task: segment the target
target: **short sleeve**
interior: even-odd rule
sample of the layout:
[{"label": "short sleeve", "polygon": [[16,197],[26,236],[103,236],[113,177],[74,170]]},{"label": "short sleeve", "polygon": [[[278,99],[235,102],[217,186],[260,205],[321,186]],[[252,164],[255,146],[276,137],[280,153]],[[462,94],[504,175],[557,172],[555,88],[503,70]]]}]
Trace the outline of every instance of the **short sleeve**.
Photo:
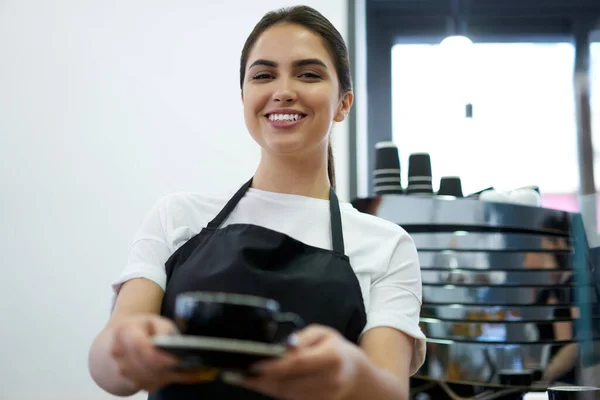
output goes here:
[{"label": "short sleeve", "polygon": [[134,278],[144,278],[152,281],[158,284],[164,291],[166,284],[166,275],[165,264],[172,252],[172,247],[167,239],[164,227],[165,213],[165,205],[166,199],[164,198],[156,203],[152,209],[148,212],[134,236],[133,241],[130,247],[128,258],[126,263],[118,278],[112,283],[113,295],[111,301],[111,310],[113,309],[118,292],[122,284]]},{"label": "short sleeve", "polygon": [[426,351],[426,343],[425,336],[420,329],[419,322],[422,299],[422,282],[419,262],[415,245],[411,237],[405,231],[398,239],[397,245],[391,257],[387,271],[371,283],[369,308],[367,312],[367,322],[362,334],[371,329],[382,326],[395,328],[414,338],[414,351],[412,355],[410,370],[410,375],[414,374],[424,363]]}]

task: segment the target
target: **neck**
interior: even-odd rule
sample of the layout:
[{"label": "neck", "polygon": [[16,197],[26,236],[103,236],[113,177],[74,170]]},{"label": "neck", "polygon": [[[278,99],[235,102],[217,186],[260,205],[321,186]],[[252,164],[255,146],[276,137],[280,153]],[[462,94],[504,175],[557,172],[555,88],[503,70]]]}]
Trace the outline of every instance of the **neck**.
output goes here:
[{"label": "neck", "polygon": [[329,199],[330,183],[327,171],[327,164],[326,157],[321,156],[308,159],[305,157],[299,157],[272,155],[263,151],[260,162],[253,179],[252,187],[257,189],[274,192],[299,195],[322,199]]}]

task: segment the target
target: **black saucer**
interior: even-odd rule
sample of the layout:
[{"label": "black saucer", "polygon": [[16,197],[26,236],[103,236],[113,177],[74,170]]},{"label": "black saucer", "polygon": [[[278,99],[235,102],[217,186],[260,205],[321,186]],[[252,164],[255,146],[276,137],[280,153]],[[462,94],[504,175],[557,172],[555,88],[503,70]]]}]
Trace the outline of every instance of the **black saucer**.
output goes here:
[{"label": "black saucer", "polygon": [[246,371],[250,365],[261,360],[276,358],[283,356],[288,351],[284,345],[211,337],[175,335],[168,335],[164,336],[155,336],[152,341],[157,347],[180,358],[182,362],[178,369],[186,369],[204,367],[209,367],[227,370]]}]

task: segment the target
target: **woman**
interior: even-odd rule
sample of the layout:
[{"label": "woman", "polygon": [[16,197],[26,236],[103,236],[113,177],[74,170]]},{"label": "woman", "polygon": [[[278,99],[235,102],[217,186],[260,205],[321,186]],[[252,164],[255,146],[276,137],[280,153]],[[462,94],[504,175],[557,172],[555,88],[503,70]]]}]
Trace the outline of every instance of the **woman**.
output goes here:
[{"label": "woman", "polygon": [[[162,199],[147,217],[132,246],[128,265],[114,286],[116,295],[111,318],[90,349],[89,364],[92,377],[102,389],[122,397],[146,389],[152,399],[269,399],[407,399],[409,377],[424,363],[424,337],[418,327],[421,298],[421,278],[415,246],[406,232],[394,224],[358,212],[349,204],[339,204],[335,194],[330,132],[334,122],[342,122],[352,107],[353,97],[347,50],[340,33],[319,12],[307,7],[293,7],[266,14],[251,33],[242,51],[240,75],[245,122],[251,135],[261,147],[261,159],[253,178],[231,198],[214,198],[198,194],[176,194]],[[285,310],[298,313],[309,325],[290,338],[291,350],[282,359],[254,365],[255,377],[222,380],[213,371],[173,372],[177,360],[151,346],[151,336],[173,332],[173,302],[178,293],[190,290],[208,290],[252,294],[277,299]]]}]

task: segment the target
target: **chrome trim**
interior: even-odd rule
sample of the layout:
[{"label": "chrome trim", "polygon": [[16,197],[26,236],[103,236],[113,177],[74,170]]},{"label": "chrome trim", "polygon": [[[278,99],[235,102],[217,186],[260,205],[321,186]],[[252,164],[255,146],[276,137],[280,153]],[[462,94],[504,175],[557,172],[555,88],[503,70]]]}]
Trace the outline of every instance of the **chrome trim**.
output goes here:
[{"label": "chrome trim", "polygon": [[[436,304],[440,305],[445,304],[449,305],[458,304],[485,305],[504,305],[508,306],[531,305],[539,305],[537,298],[545,288],[533,288],[524,286],[518,287],[486,286],[463,287],[456,285],[449,284],[445,286],[435,286],[423,285],[423,304]],[[575,305],[575,294],[573,288],[558,287],[551,289],[556,293],[557,305]],[[593,303],[598,302],[597,294],[591,291],[589,302]]]},{"label": "chrome trim", "polygon": [[[444,250],[467,251],[523,251],[527,252],[548,251],[547,242],[555,238],[550,236],[515,233],[473,232],[466,232],[448,233],[444,232],[430,233],[413,232],[411,235],[416,245],[419,250]],[[557,248],[554,253],[569,253],[571,249],[568,243],[563,246],[562,243],[556,243]]]},{"label": "chrome trim", "polygon": [[[531,252],[510,251],[496,252],[475,251],[471,252],[448,250],[427,250],[419,249],[418,254],[420,264],[422,269],[437,268],[446,268],[481,271],[486,270],[511,271],[528,270],[537,270],[541,269],[541,265],[537,267],[533,265],[526,267],[526,258]],[[536,252],[538,254],[562,255],[565,268],[570,270],[574,269],[574,259],[572,253]]]},{"label": "chrome trim", "polygon": [[[542,330],[553,330],[555,321],[548,319],[534,322],[508,321],[487,321],[483,322],[461,321],[443,321],[438,319],[426,318],[421,318],[421,327],[428,339],[434,339],[451,340],[463,342],[478,342],[490,344],[526,344],[533,343],[564,344],[572,342],[572,340],[562,341],[540,337]],[[572,328],[576,321],[565,321],[564,323]],[[596,340],[600,340],[600,332],[595,337]]]},{"label": "chrome trim", "polygon": [[[424,304],[421,309],[421,318],[435,319],[447,321],[471,321],[476,322],[483,321],[487,322],[492,321],[518,321],[525,322],[545,320],[552,318],[556,315],[571,315],[572,306],[546,305],[524,306],[502,306],[498,305],[486,306],[480,306],[456,304],[452,305],[442,305]],[[600,319],[600,308],[593,311],[592,317],[596,319]]]},{"label": "chrome trim", "polygon": [[[492,285],[500,285],[506,287],[514,286],[547,287],[557,285],[564,273],[556,270],[544,270],[498,271],[491,271],[487,270],[477,271],[457,269],[449,269],[442,267],[437,269],[431,268],[423,268],[421,272],[422,282],[425,285],[443,285],[447,284],[466,285],[479,285],[483,284]],[[566,286],[573,286],[573,284],[566,284]]]},{"label": "chrome trim", "polygon": [[551,218],[565,219],[569,220],[570,214],[563,211],[520,205],[488,202],[465,198],[453,199],[435,197],[414,197],[390,194],[372,200],[379,203],[374,213],[377,216],[405,227],[413,225],[453,225],[464,228],[477,227],[498,228],[512,230],[522,230],[567,235],[569,230],[558,231],[544,227],[545,221]]}]

